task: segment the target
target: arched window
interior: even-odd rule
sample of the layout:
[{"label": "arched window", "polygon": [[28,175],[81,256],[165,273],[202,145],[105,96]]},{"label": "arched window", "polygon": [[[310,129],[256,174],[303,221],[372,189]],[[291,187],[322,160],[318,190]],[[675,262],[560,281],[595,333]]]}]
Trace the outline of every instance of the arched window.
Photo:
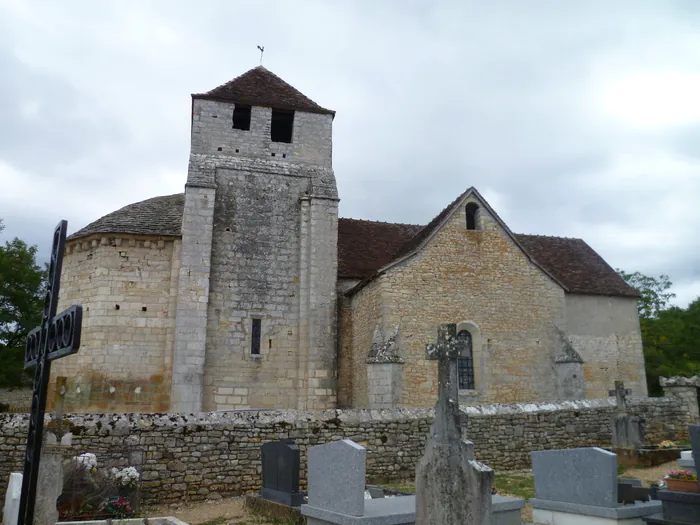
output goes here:
[{"label": "arched window", "polygon": [[472,390],[475,388],[474,381],[474,373],[472,347],[472,334],[467,330],[460,330],[457,335],[457,339],[461,347],[460,356],[458,359],[458,375],[459,389],[467,389]]},{"label": "arched window", "polygon": [[471,202],[467,204],[465,209],[466,213],[466,220],[467,230],[477,230],[477,218],[479,207],[476,203]]}]

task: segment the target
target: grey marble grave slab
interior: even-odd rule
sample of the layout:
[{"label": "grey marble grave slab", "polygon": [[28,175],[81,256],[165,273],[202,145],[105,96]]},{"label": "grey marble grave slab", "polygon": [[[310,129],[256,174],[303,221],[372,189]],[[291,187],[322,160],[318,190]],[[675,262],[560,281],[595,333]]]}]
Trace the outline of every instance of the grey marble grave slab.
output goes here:
[{"label": "grey marble grave slab", "polygon": [[307,525],[335,524],[340,525],[407,525],[415,523],[415,496],[401,496],[392,498],[381,498],[365,500],[364,516],[352,516],[305,504],[301,506],[301,512],[306,517]]},{"label": "grey marble grave slab", "polygon": [[366,458],[366,449],[350,440],[346,439],[312,447],[308,450],[308,506],[330,512],[354,516],[362,516],[365,511],[365,503],[364,494],[365,490]]},{"label": "grey marble grave slab", "polygon": [[584,448],[531,452],[536,495],[537,500],[544,500],[602,507],[617,507],[617,455],[599,448]]},{"label": "grey marble grave slab", "polygon": [[695,466],[696,472],[700,472],[700,425],[689,425],[689,433],[692,445],[691,447],[693,452],[693,458],[695,462]]},{"label": "grey marble grave slab", "polygon": [[515,498],[493,495],[491,509],[491,525],[521,525],[521,511],[525,506],[525,499]]},{"label": "grey marble grave slab", "polygon": [[621,505],[617,507],[593,506],[566,502],[547,500],[542,500],[535,498],[527,501],[534,510],[539,509],[588,516],[617,519],[625,519],[638,518],[644,516],[650,516],[661,512],[662,506],[661,501],[636,502],[632,505]]}]

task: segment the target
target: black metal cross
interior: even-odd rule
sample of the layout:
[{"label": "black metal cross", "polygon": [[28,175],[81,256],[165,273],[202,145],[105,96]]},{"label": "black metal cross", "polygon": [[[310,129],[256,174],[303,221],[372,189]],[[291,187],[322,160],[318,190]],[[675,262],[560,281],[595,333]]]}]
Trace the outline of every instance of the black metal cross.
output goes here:
[{"label": "black metal cross", "polygon": [[439,443],[458,442],[461,437],[461,415],[459,411],[458,386],[458,360],[465,342],[457,338],[456,331],[456,324],[443,324],[438,326],[438,339],[436,344],[426,344],[426,359],[438,361],[438,399],[435,409],[434,440]]},{"label": "black metal cross", "polygon": [[609,391],[609,396],[616,396],[616,401],[617,409],[622,412],[625,412],[627,409],[626,401],[626,397],[632,394],[631,390],[624,388],[624,383],[621,379],[615,382],[615,389]]},{"label": "black metal cross", "polygon": [[42,324],[28,334],[25,352],[25,368],[35,367],[31,410],[24,466],[18,521],[18,525],[33,525],[34,511],[43,433],[44,419],[51,361],[77,352],[79,348],[82,319],[82,306],[74,305],[57,315],[56,312],[59,294],[61,270],[66,238],[67,221],[63,220],[59,223],[54,232],[50,261],[47,287],[43,309]]}]

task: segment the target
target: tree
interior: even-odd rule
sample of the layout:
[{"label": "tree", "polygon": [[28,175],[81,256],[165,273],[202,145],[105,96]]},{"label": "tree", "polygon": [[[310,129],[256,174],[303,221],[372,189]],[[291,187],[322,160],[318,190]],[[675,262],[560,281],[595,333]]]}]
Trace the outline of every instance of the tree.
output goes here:
[{"label": "tree", "polygon": [[[24,346],[28,332],[41,323],[43,294],[45,288],[45,271],[36,262],[37,247],[28,245],[17,237],[0,247],[0,386],[22,386],[28,384],[30,376],[23,370]],[[0,219],[0,232],[4,228]]]},{"label": "tree", "polygon": [[669,305],[669,301],[676,295],[667,291],[673,285],[667,275],[661,275],[657,278],[646,276],[639,272],[627,273],[618,269],[617,271],[629,284],[637,289],[641,296],[638,302],[638,309],[649,392],[660,396],[661,390],[658,380],[660,376],[668,377],[677,375],[690,376],[700,373],[700,305],[700,297],[685,309]]},{"label": "tree", "polygon": [[666,291],[673,285],[667,275],[662,274],[657,278],[644,275],[639,272],[629,273],[625,272],[621,269],[617,269],[618,274],[629,284],[638,290],[641,296],[638,302],[638,310],[640,319],[651,319],[656,318],[661,311],[667,308],[669,301],[677,295]]}]

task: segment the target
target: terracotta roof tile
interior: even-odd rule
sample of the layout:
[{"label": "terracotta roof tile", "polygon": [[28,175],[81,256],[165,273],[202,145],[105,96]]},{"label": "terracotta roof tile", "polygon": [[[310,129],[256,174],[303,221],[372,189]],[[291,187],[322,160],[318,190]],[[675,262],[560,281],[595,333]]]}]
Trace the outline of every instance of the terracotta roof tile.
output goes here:
[{"label": "terracotta roof tile", "polygon": [[338,275],[342,278],[365,279],[374,274],[376,270],[389,263],[394,259],[397,251],[417,233],[423,227],[417,225],[399,224],[340,218],[338,225]]},{"label": "terracotta roof tile", "polygon": [[218,100],[251,105],[334,115],[334,111],[322,107],[289,84],[262,66],[258,66],[235,78],[230,81],[202,94],[193,94],[192,98]]},{"label": "terracotta roof tile", "polygon": [[[415,249],[440,223],[455,203],[462,199],[464,193],[426,226],[390,223],[340,218],[338,225],[338,277],[353,279],[367,279],[373,276],[377,270]],[[533,259],[573,293],[637,297],[637,291],[631,287],[589,246],[581,239],[516,234],[515,238]],[[103,233],[124,233],[154,235],[180,235],[184,198],[183,193],[145,200],[126,206],[99,219],[71,235],[69,239]]]},{"label": "terracotta roof tile", "polygon": [[571,293],[576,293],[639,297],[639,293],[622,279],[613,268],[608,265],[603,258],[581,239],[517,234],[516,237],[523,247],[533,258],[566,286]]}]

